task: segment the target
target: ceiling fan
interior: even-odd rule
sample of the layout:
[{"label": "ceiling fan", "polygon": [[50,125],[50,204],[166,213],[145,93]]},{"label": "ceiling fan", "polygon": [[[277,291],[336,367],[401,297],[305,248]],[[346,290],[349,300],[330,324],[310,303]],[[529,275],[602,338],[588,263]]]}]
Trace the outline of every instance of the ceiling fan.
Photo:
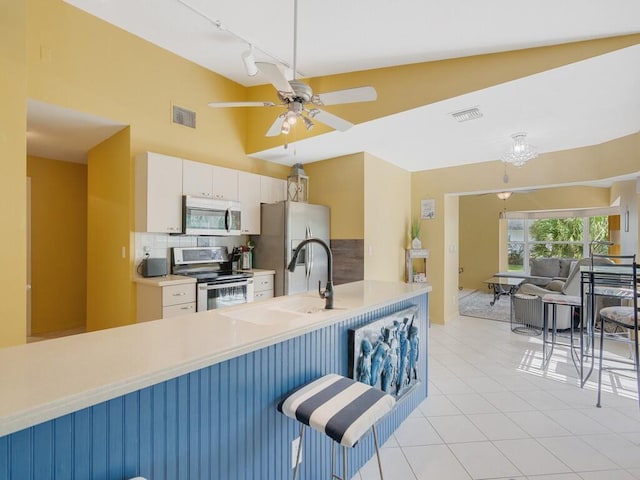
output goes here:
[{"label": "ceiling fan", "polygon": [[292,126],[300,120],[308,131],[314,127],[313,119],[319,121],[339,131],[345,131],[352,127],[353,123],[319,108],[323,106],[350,103],[373,101],[377,99],[377,91],[371,86],[353,88],[318,94],[314,94],[310,86],[296,79],[297,41],[297,0],[294,0],[294,25],[293,80],[288,81],[279,65],[266,62],[255,62],[255,66],[268,81],[276,88],[280,103],[276,103],[269,101],[239,102],[214,102],[207,104],[213,108],[228,107],[280,107],[286,110],[279,114],[267,132],[265,136],[276,136],[280,134],[288,134]]}]

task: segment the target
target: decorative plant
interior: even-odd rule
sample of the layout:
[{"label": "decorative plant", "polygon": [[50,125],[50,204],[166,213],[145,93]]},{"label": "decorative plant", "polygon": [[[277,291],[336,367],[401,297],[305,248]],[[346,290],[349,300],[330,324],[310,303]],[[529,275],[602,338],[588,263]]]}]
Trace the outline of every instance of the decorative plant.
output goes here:
[{"label": "decorative plant", "polygon": [[419,237],[421,229],[421,223],[419,219],[418,218],[414,218],[411,223],[411,238],[414,239]]}]

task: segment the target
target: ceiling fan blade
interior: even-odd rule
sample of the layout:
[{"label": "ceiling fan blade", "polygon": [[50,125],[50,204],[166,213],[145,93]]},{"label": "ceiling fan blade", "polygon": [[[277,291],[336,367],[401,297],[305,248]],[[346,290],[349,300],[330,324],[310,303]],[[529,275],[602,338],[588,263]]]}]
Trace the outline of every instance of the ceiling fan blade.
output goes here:
[{"label": "ceiling fan blade", "polygon": [[339,131],[345,131],[353,127],[352,123],[342,118],[328,112],[318,109],[313,109],[309,111],[309,116],[313,119],[317,120]]},{"label": "ceiling fan blade", "polygon": [[285,119],[285,115],[281,113],[276,119],[269,129],[266,134],[266,136],[270,137],[279,135],[281,133],[283,124]]},{"label": "ceiling fan blade", "polygon": [[245,102],[212,102],[207,105],[214,108],[235,107],[269,107],[276,106],[276,104],[272,102],[266,102],[256,101],[254,102],[250,101]]},{"label": "ceiling fan blade", "polygon": [[295,93],[287,80],[284,74],[280,69],[278,65],[265,62],[255,62],[259,70],[272,85],[280,92],[287,93],[292,95]]},{"label": "ceiling fan blade", "polygon": [[368,86],[323,93],[316,95],[315,94],[313,103],[319,105],[330,105],[361,102],[373,101],[377,99],[377,93],[374,87]]}]

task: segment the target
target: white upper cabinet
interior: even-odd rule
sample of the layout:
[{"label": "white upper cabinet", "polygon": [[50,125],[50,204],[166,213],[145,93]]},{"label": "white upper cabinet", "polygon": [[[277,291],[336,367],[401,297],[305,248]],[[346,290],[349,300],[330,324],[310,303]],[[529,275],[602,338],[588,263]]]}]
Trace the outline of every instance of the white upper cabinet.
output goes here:
[{"label": "white upper cabinet", "polygon": [[238,200],[238,171],[203,163],[187,160],[183,160],[182,183],[182,190],[184,195],[189,195],[227,200]]},{"label": "white upper cabinet", "polygon": [[213,169],[211,165],[187,160],[182,160],[182,194],[202,197],[209,197],[213,198]]},{"label": "white upper cabinet", "polygon": [[241,204],[242,213],[241,222],[241,234],[260,234],[260,220],[261,180],[261,176],[256,174],[240,171],[238,174],[238,183],[239,197]]},{"label": "white upper cabinet", "polygon": [[212,189],[214,198],[228,200],[239,200],[238,183],[238,171],[224,167],[212,166],[213,170],[213,187]]},{"label": "white upper cabinet", "polygon": [[261,184],[261,203],[274,203],[285,200],[287,199],[286,192],[286,180],[283,180],[267,176],[260,176]]},{"label": "white upper cabinet", "polygon": [[178,233],[182,231],[182,159],[165,155],[150,152],[146,152],[136,157],[135,193],[136,203],[135,207],[136,231],[143,232]]}]

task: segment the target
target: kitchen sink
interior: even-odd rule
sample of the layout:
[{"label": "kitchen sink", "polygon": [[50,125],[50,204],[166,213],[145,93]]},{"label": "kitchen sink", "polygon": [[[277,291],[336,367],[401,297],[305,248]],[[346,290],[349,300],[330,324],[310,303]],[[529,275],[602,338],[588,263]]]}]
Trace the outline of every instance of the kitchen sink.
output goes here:
[{"label": "kitchen sink", "polygon": [[[237,320],[259,325],[270,325],[295,320],[299,320],[308,315],[317,313],[326,312],[324,299],[316,297],[293,297],[291,298],[283,297],[282,301],[269,305],[268,307],[264,305],[221,312],[218,314]],[[342,308],[334,308],[334,310],[339,310]]]},{"label": "kitchen sink", "polygon": [[298,314],[308,314],[320,312],[325,310],[325,300],[317,297],[296,297],[287,299],[280,302],[272,308],[282,311],[294,312]]}]

